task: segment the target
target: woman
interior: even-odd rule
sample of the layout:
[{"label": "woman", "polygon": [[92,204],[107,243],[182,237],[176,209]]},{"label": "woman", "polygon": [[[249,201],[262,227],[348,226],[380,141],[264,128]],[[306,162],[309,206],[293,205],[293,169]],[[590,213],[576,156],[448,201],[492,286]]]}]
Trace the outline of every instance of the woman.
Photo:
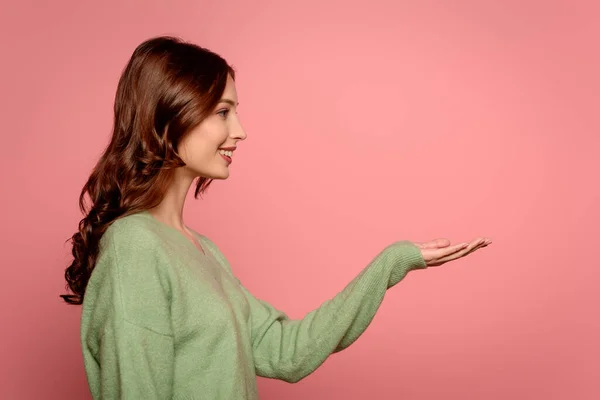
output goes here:
[{"label": "woman", "polygon": [[[74,260],[64,273],[72,294],[62,296],[69,304],[82,304],[81,337],[86,373],[93,398],[109,399],[257,399],[256,375],[297,382],[312,372],[331,354],[343,350],[356,340],[369,325],[383,299],[386,290],[398,283],[410,270],[439,265],[464,256],[491,243],[485,238],[454,246],[444,239],[421,244],[403,241],[387,246],[344,290],[302,319],[292,321],[283,313],[249,293],[234,276],[226,258],[210,239],[185,226],[182,216],[186,193],[196,179],[195,197],[205,191],[213,179],[226,179],[238,142],[247,138],[235,111],[238,103],[233,70],[218,54],[174,38],[160,37],[143,42],[134,52],[119,81],[114,108],[115,117],[112,139],[81,192],[80,205],[85,215],[72,239]],[[92,200],[88,208],[83,200],[86,194]]]}]

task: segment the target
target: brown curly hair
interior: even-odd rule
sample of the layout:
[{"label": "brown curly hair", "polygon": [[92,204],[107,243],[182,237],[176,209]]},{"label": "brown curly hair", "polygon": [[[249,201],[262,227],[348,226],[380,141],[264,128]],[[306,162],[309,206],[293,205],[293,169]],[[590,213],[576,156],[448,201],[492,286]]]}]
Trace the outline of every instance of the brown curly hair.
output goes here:
[{"label": "brown curly hair", "polygon": [[[71,237],[73,261],[65,270],[66,287],[73,293],[60,295],[66,303],[79,305],[83,303],[84,294],[98,256],[101,237],[112,222],[121,217],[153,208],[160,203],[172,178],[174,169],[185,165],[178,153],[178,144],[184,135],[205,119],[217,105],[224,91],[228,75],[235,79],[234,70],[222,57],[204,48],[173,37],[162,36],[150,39],[140,44],[134,51],[119,80],[114,105],[114,123],[111,140],[81,191],[79,205],[84,217],[79,223],[79,230]],[[197,181],[195,191],[196,198],[210,186],[211,179],[200,177]],[[86,194],[89,198],[89,206],[85,203]]]}]

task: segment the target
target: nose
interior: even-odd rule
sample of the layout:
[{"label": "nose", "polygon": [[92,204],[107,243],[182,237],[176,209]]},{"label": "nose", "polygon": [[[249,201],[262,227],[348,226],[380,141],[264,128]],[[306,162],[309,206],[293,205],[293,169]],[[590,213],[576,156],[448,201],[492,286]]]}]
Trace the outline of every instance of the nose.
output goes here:
[{"label": "nose", "polygon": [[247,135],[239,119],[237,118],[236,117],[236,122],[233,127],[230,128],[230,136],[234,139],[241,141],[245,140],[247,137]]}]

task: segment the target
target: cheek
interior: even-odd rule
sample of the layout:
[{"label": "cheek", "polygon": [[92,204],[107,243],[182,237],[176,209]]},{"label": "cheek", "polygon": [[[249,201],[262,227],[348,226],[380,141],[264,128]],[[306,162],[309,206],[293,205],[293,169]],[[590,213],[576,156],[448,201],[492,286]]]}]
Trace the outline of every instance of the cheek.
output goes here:
[{"label": "cheek", "polygon": [[211,162],[212,158],[218,153],[218,149],[221,145],[216,138],[207,137],[207,135],[203,136],[198,135],[198,136],[191,137],[187,140],[181,143],[179,153],[181,157],[186,164],[192,164],[199,165],[199,163]]},{"label": "cheek", "polygon": [[227,124],[222,120],[218,120],[214,118],[205,121],[201,126],[194,130],[181,141],[179,147],[179,153],[185,163],[192,163],[196,164],[212,160],[215,155],[218,155],[218,148],[226,144],[229,136]]},{"label": "cheek", "polygon": [[179,154],[182,160],[188,165],[196,164],[199,159],[201,159],[199,145],[198,141],[190,137],[180,143],[179,148]]},{"label": "cheek", "polygon": [[189,146],[189,141],[185,139],[181,140],[177,147],[177,152],[179,156],[183,161],[187,163],[189,160],[189,153],[190,155]]},{"label": "cheek", "polygon": [[216,121],[210,125],[210,130],[208,131],[206,136],[207,140],[211,142],[213,146],[220,147],[226,142],[229,136],[229,132],[228,125],[227,121],[221,120]]}]

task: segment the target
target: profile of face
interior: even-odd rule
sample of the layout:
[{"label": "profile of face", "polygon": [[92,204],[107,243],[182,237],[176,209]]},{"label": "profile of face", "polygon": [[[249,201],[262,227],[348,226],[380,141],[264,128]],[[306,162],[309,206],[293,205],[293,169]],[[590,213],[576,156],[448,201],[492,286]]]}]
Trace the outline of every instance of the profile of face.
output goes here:
[{"label": "profile of face", "polygon": [[238,142],[246,139],[246,134],[237,115],[238,98],[234,80],[229,75],[224,92],[213,113],[192,130],[186,134],[179,144],[179,154],[186,166],[182,167],[185,171],[195,177],[204,177],[212,179],[226,179],[229,175],[229,168]]}]

